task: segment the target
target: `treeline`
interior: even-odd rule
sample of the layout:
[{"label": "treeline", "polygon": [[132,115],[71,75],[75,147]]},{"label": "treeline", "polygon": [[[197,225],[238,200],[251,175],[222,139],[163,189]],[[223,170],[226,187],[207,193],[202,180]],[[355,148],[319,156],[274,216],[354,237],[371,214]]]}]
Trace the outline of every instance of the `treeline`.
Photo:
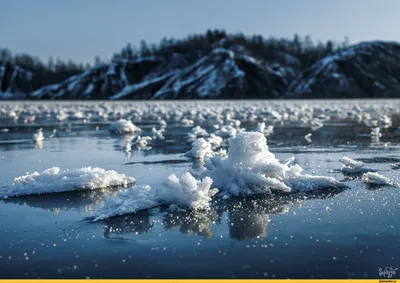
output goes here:
[{"label": "treeline", "polygon": [[332,52],[346,47],[350,44],[347,37],[341,42],[328,41],[324,43],[319,40],[316,44],[309,35],[303,38],[296,34],[292,39],[279,38],[273,37],[265,38],[260,35],[246,36],[242,33],[236,34],[228,34],[223,30],[216,30],[209,30],[204,34],[198,34],[190,35],[183,39],[179,40],[164,37],[159,44],[152,44],[148,45],[145,41],[141,41],[140,45],[136,47],[129,44],[118,53],[113,54],[112,61],[118,60],[122,58],[127,59],[134,59],[147,56],[157,56],[165,58],[171,56],[175,53],[183,54],[191,63],[205,55],[223,41],[222,45],[228,47],[241,46],[255,58],[267,62],[275,59],[283,54],[287,54],[292,56],[299,60],[301,70],[310,66],[318,60]]},{"label": "treeline", "polygon": [[[178,40],[171,38],[164,38],[157,44],[149,44],[142,40],[138,47],[129,44],[113,55],[111,61],[116,61],[122,59],[136,59],[141,57],[154,56],[165,58],[172,56],[177,53],[184,55],[188,63],[192,63],[208,53],[214,48],[218,46],[233,48],[238,45],[243,47],[252,56],[262,61],[269,62],[284,54],[290,55],[296,58],[299,63],[299,69],[302,70],[310,66],[319,59],[336,50],[348,46],[348,38],[341,43],[337,43],[332,41],[314,43],[310,36],[302,37],[296,35],[291,39],[276,38],[274,37],[265,38],[260,35],[246,36],[242,34],[228,34],[223,30],[209,30],[203,34],[196,34],[190,35],[183,39]],[[60,82],[71,76],[79,74],[96,65],[109,62],[103,61],[96,55],[93,64],[84,64],[75,62],[71,60],[65,61],[58,59],[49,58],[48,62],[44,62],[37,57],[26,54],[13,54],[8,48],[0,48],[0,63],[9,62],[19,66],[33,73],[32,89],[37,89],[43,86]]]}]

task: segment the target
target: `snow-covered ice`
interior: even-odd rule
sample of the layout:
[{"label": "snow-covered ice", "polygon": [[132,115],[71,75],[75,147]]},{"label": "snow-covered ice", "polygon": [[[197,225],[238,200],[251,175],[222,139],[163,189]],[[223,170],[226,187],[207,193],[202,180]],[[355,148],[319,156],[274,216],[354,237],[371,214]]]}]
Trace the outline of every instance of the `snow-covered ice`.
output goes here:
[{"label": "snow-covered ice", "polygon": [[148,209],[159,206],[160,204],[157,200],[150,186],[144,185],[133,187],[119,193],[114,197],[104,196],[104,203],[103,207],[94,214],[94,221],[97,221],[116,216],[127,214],[135,213],[142,210]]},{"label": "snow-covered ice", "polygon": [[209,176],[214,180],[213,186],[221,190],[221,194],[246,195],[260,193],[271,193],[271,191],[295,192],[298,191],[310,191],[322,188],[343,188],[347,186],[331,177],[315,176],[301,173],[303,169],[299,165],[289,166],[292,159],[285,163],[281,163],[268,149],[267,142],[263,134],[256,132],[241,132],[234,137],[229,139],[229,146],[227,158],[216,156],[209,159],[205,165],[206,169],[198,174],[199,177]]},{"label": "snow-covered ice", "polygon": [[207,177],[201,180],[195,179],[188,171],[179,178],[175,175],[170,175],[167,180],[163,183],[163,187],[157,189],[153,189],[149,186],[135,186],[119,193],[113,198],[106,196],[104,206],[94,214],[94,221],[96,221],[120,215],[135,213],[141,210],[148,209],[162,205],[169,205],[172,210],[180,209],[201,210],[208,210],[213,197],[218,191],[218,189],[211,189],[212,179]]},{"label": "snow-covered ice", "polygon": [[363,182],[368,184],[383,185],[388,185],[392,186],[393,184],[389,178],[381,175],[377,173],[372,172],[368,172],[368,173],[363,174],[362,178]]},{"label": "snow-covered ice", "polygon": [[56,193],[79,190],[90,190],[109,187],[122,186],[127,186],[134,183],[135,179],[122,174],[118,174],[115,170],[106,170],[99,168],[85,167],[80,169],[66,170],[62,170],[58,167],[53,167],[40,172],[28,173],[24,176],[16,177],[12,185],[0,188],[0,198],[7,198],[28,195],[36,195],[52,193]]},{"label": "snow-covered ice", "polygon": [[201,180],[195,179],[191,174],[187,172],[179,178],[174,174],[168,177],[168,178],[164,183],[166,189],[161,192],[159,196],[164,203],[176,205],[180,207],[194,209],[208,209],[213,196],[218,193],[218,189],[214,188],[211,188],[213,181],[210,177],[206,177]]},{"label": "snow-covered ice", "polygon": [[134,125],[131,121],[125,119],[121,119],[117,121],[112,123],[111,124],[109,127],[109,131],[116,134],[136,133],[138,133],[142,130],[141,129]]},{"label": "snow-covered ice", "polygon": [[344,163],[341,169],[341,171],[344,173],[352,174],[370,172],[374,172],[375,170],[365,167],[365,165],[364,163],[360,161],[356,161],[348,157],[345,156],[340,159],[340,162]]},{"label": "snow-covered ice", "polygon": [[197,138],[192,144],[192,149],[185,154],[196,159],[203,159],[211,157],[214,155],[214,151],[213,151],[211,143],[207,141],[203,138]]},{"label": "snow-covered ice", "polygon": [[44,141],[45,138],[44,137],[43,133],[42,128],[41,128],[36,131],[36,132],[33,136],[34,143],[35,142],[39,142],[37,143]]}]

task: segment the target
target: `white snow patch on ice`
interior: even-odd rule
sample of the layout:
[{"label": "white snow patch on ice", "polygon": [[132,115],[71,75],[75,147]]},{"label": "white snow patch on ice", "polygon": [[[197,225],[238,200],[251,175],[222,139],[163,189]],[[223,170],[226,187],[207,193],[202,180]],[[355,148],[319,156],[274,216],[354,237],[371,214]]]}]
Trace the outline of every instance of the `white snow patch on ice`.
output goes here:
[{"label": "white snow patch on ice", "polygon": [[137,133],[141,131],[141,129],[134,125],[131,121],[125,119],[121,119],[117,121],[112,123],[111,124],[109,127],[109,131],[113,133],[119,134],[132,133]]},{"label": "white snow patch on ice", "polygon": [[99,168],[85,167],[80,169],[68,170],[62,170],[58,167],[52,167],[40,173],[36,172],[15,178],[14,182],[11,186],[5,187],[0,189],[0,198],[5,198],[22,196],[27,195],[36,195],[52,193],[56,193],[79,190],[90,190],[109,187],[122,186],[127,186],[135,182],[135,179],[122,174],[118,174],[115,170],[106,170]]},{"label": "white snow patch on ice", "polygon": [[364,174],[363,173],[362,179],[364,183],[379,185],[388,185],[392,186],[393,184],[388,177],[383,176],[377,173],[369,172]]}]

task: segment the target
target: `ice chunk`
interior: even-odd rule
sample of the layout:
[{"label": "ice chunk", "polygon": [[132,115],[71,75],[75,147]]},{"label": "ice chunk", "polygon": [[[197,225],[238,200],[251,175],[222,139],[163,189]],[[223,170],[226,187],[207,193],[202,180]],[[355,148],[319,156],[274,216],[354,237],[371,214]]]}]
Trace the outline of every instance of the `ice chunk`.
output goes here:
[{"label": "ice chunk", "polygon": [[170,175],[164,183],[164,187],[154,190],[148,186],[140,186],[131,188],[119,193],[113,198],[105,197],[105,201],[104,205],[94,216],[94,221],[96,221],[115,216],[133,213],[143,210],[148,209],[162,205],[170,205],[171,209],[175,210],[179,208],[194,210],[207,210],[214,195],[218,193],[218,189],[211,189],[212,179],[207,177],[200,181],[195,179],[191,174],[187,172],[179,178],[175,175]]},{"label": "ice chunk", "polygon": [[369,172],[364,174],[363,173],[362,179],[364,183],[379,185],[391,185],[392,187],[393,183],[390,180],[390,179],[377,173]]},{"label": "ice chunk", "polygon": [[215,132],[216,135],[222,137],[232,137],[236,135],[238,131],[237,129],[232,126],[228,125],[225,125],[220,128],[220,129]]},{"label": "ice chunk", "polygon": [[266,128],[266,124],[263,122],[259,123],[257,123],[257,132],[259,132],[265,135],[265,136],[269,136],[269,135],[273,134],[274,126],[270,125]]},{"label": "ice chunk", "polygon": [[210,189],[213,181],[210,177],[205,177],[200,181],[194,178],[191,174],[187,172],[179,178],[174,174],[168,177],[167,181],[164,182],[165,188],[159,195],[160,201],[165,202],[163,203],[178,205],[178,206],[192,209],[196,210],[200,209],[208,209],[213,196],[218,193],[218,189]]},{"label": "ice chunk", "polygon": [[364,163],[359,161],[356,161],[348,157],[345,156],[340,159],[340,160],[344,165],[342,166],[341,171],[344,173],[354,173],[352,174],[359,173],[367,172],[376,171],[372,169],[366,168]]},{"label": "ice chunk", "polygon": [[95,213],[94,217],[94,221],[97,221],[116,216],[128,214],[135,213],[142,210],[148,209],[159,206],[160,204],[157,200],[150,186],[137,186],[128,189],[119,193],[113,198],[106,196],[104,198],[104,206],[100,210]]},{"label": "ice chunk", "polygon": [[192,144],[192,149],[185,154],[187,155],[197,159],[203,159],[212,157],[214,154],[211,144],[208,142],[203,138],[197,138]]},{"label": "ice chunk", "polygon": [[135,143],[136,143],[136,144],[139,148],[146,149],[148,148],[148,144],[152,139],[152,137],[148,136],[142,136],[144,137],[138,136]]},{"label": "ice chunk", "polygon": [[301,174],[302,169],[299,165],[289,166],[292,159],[285,163],[281,163],[268,149],[266,139],[263,134],[256,132],[241,132],[234,137],[229,139],[229,146],[227,158],[216,156],[208,160],[205,165],[206,169],[197,175],[200,177],[210,176],[214,181],[214,186],[220,189],[222,194],[242,195],[260,193],[269,193],[272,191],[277,191],[290,192],[315,190],[321,188],[342,188],[347,186],[330,177],[306,175]]},{"label": "ice chunk", "polygon": [[141,129],[134,125],[131,121],[125,119],[121,119],[117,121],[110,124],[109,131],[113,133],[120,134],[133,133],[137,133],[141,131]]},{"label": "ice chunk", "polygon": [[309,143],[313,142],[312,141],[311,137],[312,135],[313,134],[309,133],[308,134],[304,136],[305,140]]},{"label": "ice chunk", "polygon": [[164,139],[165,128],[162,127],[162,128],[158,130],[154,127],[152,129],[152,138],[155,139]]},{"label": "ice chunk", "polygon": [[41,128],[36,131],[36,132],[33,136],[33,137],[34,142],[38,142],[37,143],[44,141],[45,138],[44,137],[42,130],[42,128]]},{"label": "ice chunk", "polygon": [[311,130],[314,131],[315,131],[323,127],[323,123],[318,119],[313,119],[311,122]]},{"label": "ice chunk", "polygon": [[208,136],[208,135],[207,131],[199,126],[193,127],[190,133],[188,133],[188,140],[189,142],[193,142],[195,140],[200,137],[204,137]]},{"label": "ice chunk", "polygon": [[122,174],[118,174],[115,170],[106,170],[99,168],[86,167],[79,169],[61,171],[60,167],[52,167],[40,173],[36,172],[15,178],[14,182],[11,186],[2,188],[0,190],[0,198],[6,198],[27,195],[35,195],[80,190],[90,190],[108,187],[121,186],[126,186],[135,182],[135,179]]},{"label": "ice chunk", "polygon": [[207,138],[207,142],[209,142],[213,147],[217,147],[221,146],[221,145],[223,141],[223,139],[221,137],[217,136],[214,134],[209,134],[211,135]]}]

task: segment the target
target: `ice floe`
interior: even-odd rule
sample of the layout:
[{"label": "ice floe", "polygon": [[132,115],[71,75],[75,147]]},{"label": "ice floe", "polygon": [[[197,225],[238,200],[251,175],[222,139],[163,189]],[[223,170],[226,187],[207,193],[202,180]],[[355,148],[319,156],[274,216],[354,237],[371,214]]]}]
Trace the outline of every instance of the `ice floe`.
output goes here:
[{"label": "ice floe", "polygon": [[125,119],[121,119],[117,121],[112,123],[111,124],[109,127],[109,131],[116,134],[138,133],[142,130],[141,129],[134,125],[131,121]]},{"label": "ice floe", "polygon": [[374,172],[375,170],[365,167],[365,165],[364,163],[360,161],[356,161],[348,157],[345,156],[340,159],[340,162],[344,163],[341,169],[342,173],[353,174],[369,172]]},{"label": "ice floe", "polygon": [[393,186],[393,184],[389,178],[381,175],[377,173],[369,172],[364,174],[363,173],[362,179],[364,183],[378,185],[386,185]]},{"label": "ice floe", "polygon": [[0,188],[0,198],[7,198],[28,195],[36,195],[52,193],[56,193],[79,190],[90,190],[109,187],[122,186],[127,186],[134,183],[135,179],[122,174],[118,174],[115,170],[105,170],[101,168],[84,167],[80,169],[66,170],[62,170],[58,167],[53,167],[40,172],[28,173],[24,176],[16,177],[12,185]]}]

